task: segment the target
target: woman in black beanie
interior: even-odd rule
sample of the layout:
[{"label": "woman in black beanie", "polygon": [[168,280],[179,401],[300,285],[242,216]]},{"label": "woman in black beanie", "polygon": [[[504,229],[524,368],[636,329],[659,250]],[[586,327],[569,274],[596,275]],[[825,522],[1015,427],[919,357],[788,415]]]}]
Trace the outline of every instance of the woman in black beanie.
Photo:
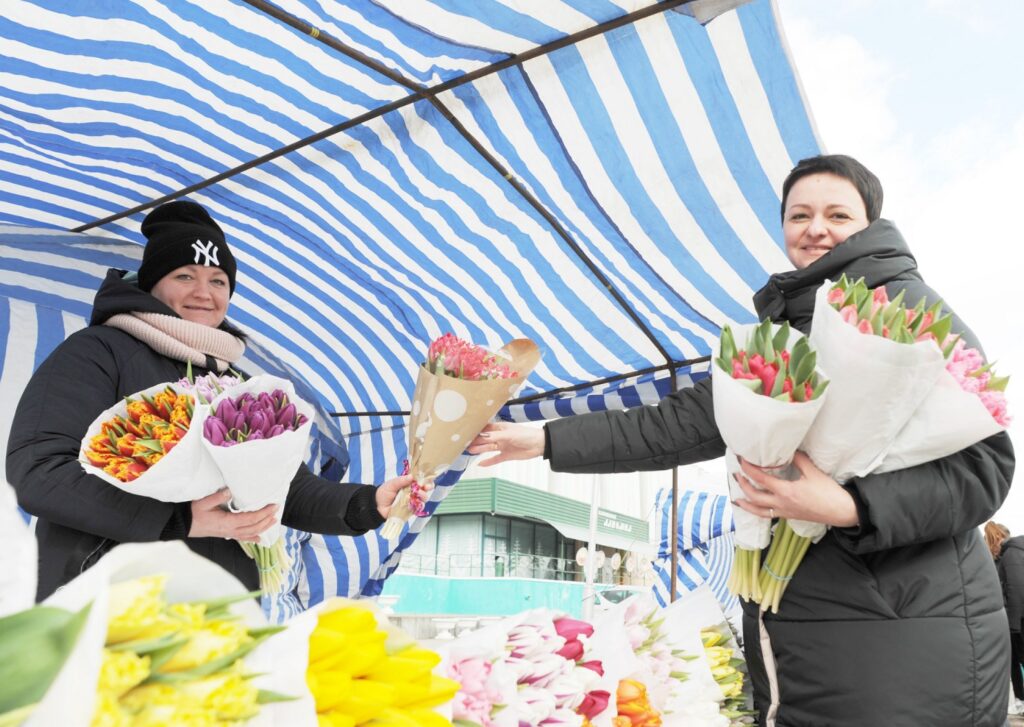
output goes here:
[{"label": "woman in black beanie", "polygon": [[20,506],[38,518],[39,574],[37,598],[41,600],[86,569],[119,543],[182,540],[194,551],[220,564],[254,591],[259,585],[257,567],[234,541],[257,542],[259,534],[277,522],[309,532],[338,535],[358,535],[382,525],[398,492],[412,482],[408,476],[391,479],[380,486],[341,484],[321,479],[302,464],[293,478],[282,513],[273,504],[254,512],[229,513],[221,508],[231,495],[225,490],[193,502],[167,503],[123,491],[84,471],[77,460],[81,441],[94,417],[124,397],[157,384],[182,379],[190,364],[195,375],[224,371],[243,355],[246,337],[225,319],[238,268],[222,231],[202,206],[182,199],[159,206],[146,216],[141,227],[147,241],[138,275],[111,268],[97,293],[89,326],[71,335],[36,369],[21,398],[12,425],[6,461],[7,478],[16,490]]}]

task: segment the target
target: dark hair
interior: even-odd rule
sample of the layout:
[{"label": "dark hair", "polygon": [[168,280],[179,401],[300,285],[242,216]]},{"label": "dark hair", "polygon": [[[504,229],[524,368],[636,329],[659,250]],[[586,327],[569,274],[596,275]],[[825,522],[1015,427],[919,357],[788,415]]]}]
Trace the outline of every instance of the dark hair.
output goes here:
[{"label": "dark hair", "polygon": [[881,183],[875,175],[861,163],[849,156],[837,155],[822,155],[802,159],[791,171],[785,180],[782,187],[781,215],[784,221],[786,201],[791,188],[801,178],[815,174],[827,173],[845,179],[854,185],[865,205],[868,221],[873,222],[880,217],[883,199],[883,191]]}]

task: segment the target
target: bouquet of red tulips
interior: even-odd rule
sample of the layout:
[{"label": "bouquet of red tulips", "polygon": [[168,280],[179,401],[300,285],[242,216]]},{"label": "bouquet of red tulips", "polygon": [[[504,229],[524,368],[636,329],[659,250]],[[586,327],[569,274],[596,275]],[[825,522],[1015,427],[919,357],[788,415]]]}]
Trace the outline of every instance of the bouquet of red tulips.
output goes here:
[{"label": "bouquet of red tulips", "polygon": [[[714,361],[712,381],[716,422],[728,449],[726,460],[729,467],[734,469],[737,455],[758,466],[775,470],[779,476],[786,476],[795,453],[823,405],[829,382],[818,370],[816,354],[803,335],[790,329],[788,322],[777,326],[766,320],[757,325],[736,327],[745,343],[739,346],[732,328],[725,326],[721,334],[719,351]],[[736,532],[736,550],[730,580],[730,590],[745,599],[761,602],[764,587],[774,585],[762,582],[759,575],[761,564],[760,553],[771,541],[771,520],[737,509],[734,513]],[[729,477],[733,498],[743,496],[735,480]]]}]

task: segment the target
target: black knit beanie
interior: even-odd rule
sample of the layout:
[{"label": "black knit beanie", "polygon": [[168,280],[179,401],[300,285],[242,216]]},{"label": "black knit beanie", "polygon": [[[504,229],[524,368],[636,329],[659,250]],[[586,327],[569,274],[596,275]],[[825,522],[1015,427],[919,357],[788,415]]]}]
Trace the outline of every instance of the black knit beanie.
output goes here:
[{"label": "black knit beanie", "polygon": [[222,230],[201,205],[187,200],[177,200],[158,206],[143,219],[141,230],[147,241],[138,275],[139,288],[148,292],[167,274],[180,267],[193,264],[220,268],[228,277],[231,294],[235,290],[236,262],[227,244]]}]

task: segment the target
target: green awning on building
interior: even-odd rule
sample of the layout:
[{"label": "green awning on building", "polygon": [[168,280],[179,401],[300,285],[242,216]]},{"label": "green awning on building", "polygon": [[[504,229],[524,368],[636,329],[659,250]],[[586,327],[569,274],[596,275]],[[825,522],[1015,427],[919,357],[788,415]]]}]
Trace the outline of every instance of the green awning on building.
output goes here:
[{"label": "green awning on building", "polygon": [[[549,523],[566,537],[584,542],[588,541],[591,504],[498,478],[461,479],[435,512],[439,515],[484,512],[491,514],[534,519]],[[644,553],[652,553],[657,547],[649,542],[650,526],[647,521],[599,507],[595,543],[613,548]]]}]

